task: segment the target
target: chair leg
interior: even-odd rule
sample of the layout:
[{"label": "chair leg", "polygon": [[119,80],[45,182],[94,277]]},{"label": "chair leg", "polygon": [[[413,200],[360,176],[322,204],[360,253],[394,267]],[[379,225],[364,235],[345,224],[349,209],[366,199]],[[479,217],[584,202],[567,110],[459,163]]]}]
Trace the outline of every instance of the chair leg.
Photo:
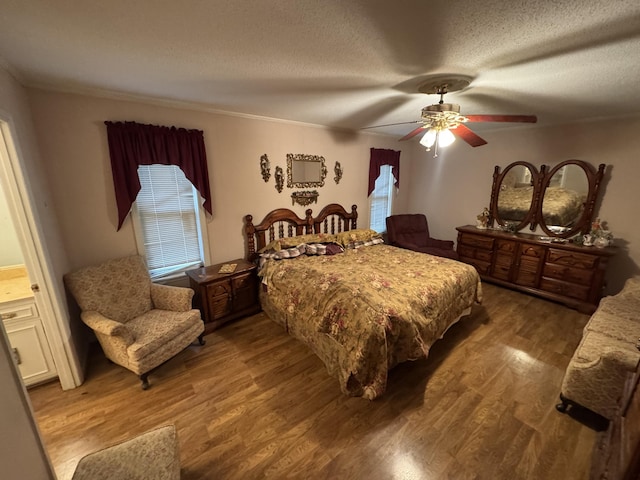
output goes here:
[{"label": "chair leg", "polygon": [[206,342],[204,338],[204,333],[202,334],[198,337],[198,340],[200,345],[204,345]]},{"label": "chair leg", "polygon": [[562,413],[566,413],[569,406],[569,402],[561,393],[560,396],[561,403],[557,404],[556,407],[557,411],[561,412]]},{"label": "chair leg", "polygon": [[142,390],[147,390],[149,387],[148,377],[148,373],[147,373],[140,375],[141,385]]}]

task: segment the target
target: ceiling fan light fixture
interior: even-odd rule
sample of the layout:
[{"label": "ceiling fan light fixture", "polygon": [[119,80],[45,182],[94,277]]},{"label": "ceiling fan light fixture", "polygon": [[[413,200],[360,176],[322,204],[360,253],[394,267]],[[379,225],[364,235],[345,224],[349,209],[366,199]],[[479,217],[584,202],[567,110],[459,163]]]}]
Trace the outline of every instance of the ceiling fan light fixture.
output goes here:
[{"label": "ceiling fan light fixture", "polygon": [[436,141],[437,136],[437,130],[434,128],[429,128],[420,141],[420,145],[421,144],[426,147],[427,151],[429,151]]},{"label": "ceiling fan light fixture", "polygon": [[450,145],[455,141],[455,137],[453,133],[448,129],[445,129],[438,132],[438,146],[442,148],[446,147]]}]

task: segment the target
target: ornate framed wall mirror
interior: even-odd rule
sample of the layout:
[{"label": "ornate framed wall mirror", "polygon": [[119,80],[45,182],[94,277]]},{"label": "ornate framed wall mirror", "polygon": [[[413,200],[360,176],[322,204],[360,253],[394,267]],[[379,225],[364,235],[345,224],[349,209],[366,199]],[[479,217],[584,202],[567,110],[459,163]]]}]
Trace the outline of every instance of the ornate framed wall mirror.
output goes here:
[{"label": "ornate framed wall mirror", "polygon": [[320,187],[324,186],[324,181],[327,174],[324,157],[320,156],[300,154],[287,154],[287,187],[292,188],[305,188]]},{"label": "ornate framed wall mirror", "polygon": [[533,231],[539,226],[548,236],[564,238],[589,231],[593,217],[593,213],[604,171],[605,165],[601,164],[597,170],[589,163],[579,160],[566,160],[550,168],[543,164],[538,171],[531,163],[519,161],[510,164],[501,172],[499,166],[495,166],[491,197],[491,226],[496,222],[500,228],[514,232],[528,227]]}]

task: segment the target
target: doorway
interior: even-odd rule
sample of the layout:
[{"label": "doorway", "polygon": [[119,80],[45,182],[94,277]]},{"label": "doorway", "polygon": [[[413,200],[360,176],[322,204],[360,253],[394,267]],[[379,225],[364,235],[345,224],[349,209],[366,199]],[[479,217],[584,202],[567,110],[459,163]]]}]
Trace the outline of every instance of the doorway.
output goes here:
[{"label": "doorway", "polygon": [[[33,294],[31,301],[34,307],[28,307],[28,301],[18,309],[12,309],[7,314],[12,318],[5,319],[4,313],[2,320],[7,330],[7,322],[18,331],[15,338],[23,345],[15,349],[19,358],[21,348],[24,354],[31,355],[28,351],[34,340],[41,342],[34,355],[46,356],[47,346],[50,352],[53,377],[57,376],[63,389],[71,389],[81,384],[83,380],[83,369],[69,329],[68,315],[59,283],[52,273],[42,234],[38,227],[37,216],[31,200],[32,196],[25,178],[19,147],[16,143],[11,120],[0,117],[0,183],[2,199],[14,228],[14,232],[21,251],[26,282]],[[36,376],[37,382],[49,377],[50,373],[42,372],[42,376]],[[13,342],[11,333],[8,338]]]}]

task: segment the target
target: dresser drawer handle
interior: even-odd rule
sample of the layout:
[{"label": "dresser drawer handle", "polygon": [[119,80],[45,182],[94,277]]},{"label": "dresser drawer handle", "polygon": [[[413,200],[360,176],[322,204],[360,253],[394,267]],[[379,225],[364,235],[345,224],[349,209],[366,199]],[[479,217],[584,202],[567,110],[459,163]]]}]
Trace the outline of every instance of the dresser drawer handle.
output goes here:
[{"label": "dresser drawer handle", "polygon": [[10,319],[17,317],[18,314],[15,312],[9,312],[11,313],[0,314],[0,318],[3,320],[7,320]]}]

